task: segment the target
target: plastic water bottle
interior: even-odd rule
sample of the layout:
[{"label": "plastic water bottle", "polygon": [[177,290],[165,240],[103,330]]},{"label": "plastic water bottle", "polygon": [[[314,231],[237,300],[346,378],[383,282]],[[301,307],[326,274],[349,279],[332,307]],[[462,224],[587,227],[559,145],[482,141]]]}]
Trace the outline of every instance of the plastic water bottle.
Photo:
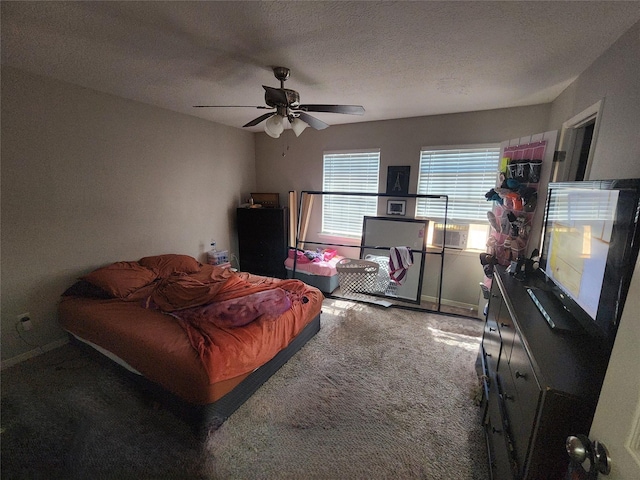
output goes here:
[{"label": "plastic water bottle", "polygon": [[207,253],[207,263],[211,265],[216,265],[217,263],[216,248],[216,242],[212,240],[211,244],[211,248]]}]

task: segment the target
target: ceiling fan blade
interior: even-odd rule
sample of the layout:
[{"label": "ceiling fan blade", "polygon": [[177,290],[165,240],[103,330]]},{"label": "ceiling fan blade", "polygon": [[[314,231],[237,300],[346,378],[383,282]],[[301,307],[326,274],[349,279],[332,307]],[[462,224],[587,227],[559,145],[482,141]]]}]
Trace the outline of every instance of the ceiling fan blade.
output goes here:
[{"label": "ceiling fan blade", "polygon": [[357,105],[330,105],[308,104],[303,104],[305,105],[300,105],[295,109],[307,112],[317,112],[338,113],[343,114],[362,115],[365,113],[365,109],[361,106]]},{"label": "ceiling fan blade", "polygon": [[298,113],[299,117],[298,118],[306,123],[313,128],[317,130],[321,130],[327,128],[329,125],[322,121],[303,112]]},{"label": "ceiling fan blade", "polygon": [[265,100],[268,105],[271,104],[283,106],[288,106],[288,99],[286,94],[283,89],[276,88],[263,85],[263,87],[266,91],[265,96]]},{"label": "ceiling fan blade", "polygon": [[273,107],[263,106],[259,106],[239,105],[194,105],[193,108],[249,108],[266,109],[270,109]]},{"label": "ceiling fan blade", "polygon": [[275,110],[274,112],[270,112],[262,115],[242,126],[245,127],[249,127],[254,126],[274,115],[276,114]]}]

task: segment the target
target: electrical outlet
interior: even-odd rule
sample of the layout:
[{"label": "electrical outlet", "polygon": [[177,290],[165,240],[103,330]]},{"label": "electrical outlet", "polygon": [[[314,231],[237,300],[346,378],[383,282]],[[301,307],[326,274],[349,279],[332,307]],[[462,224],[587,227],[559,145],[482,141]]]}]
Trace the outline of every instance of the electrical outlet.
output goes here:
[{"label": "electrical outlet", "polygon": [[17,316],[17,318],[20,323],[20,325],[24,331],[32,330],[33,326],[29,312],[25,312]]}]

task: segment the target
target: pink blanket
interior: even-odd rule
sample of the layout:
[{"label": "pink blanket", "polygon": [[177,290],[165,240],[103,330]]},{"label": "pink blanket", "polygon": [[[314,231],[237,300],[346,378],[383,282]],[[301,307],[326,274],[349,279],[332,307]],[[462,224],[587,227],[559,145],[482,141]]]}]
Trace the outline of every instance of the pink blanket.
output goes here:
[{"label": "pink blanket", "polygon": [[219,302],[215,302],[173,312],[172,315],[184,321],[189,322],[192,327],[201,328],[203,323],[209,322],[220,328],[230,328],[244,326],[261,316],[270,319],[275,319],[291,307],[291,300],[283,288],[275,288],[275,289],[258,292],[241,297]]},{"label": "pink blanket", "polygon": [[[337,273],[336,264],[345,257],[338,255],[326,261],[310,262],[302,263],[298,261],[296,264],[296,271],[310,274],[330,277],[338,274]],[[294,259],[290,257],[285,260],[285,267],[290,270],[293,270],[294,264]]]}]

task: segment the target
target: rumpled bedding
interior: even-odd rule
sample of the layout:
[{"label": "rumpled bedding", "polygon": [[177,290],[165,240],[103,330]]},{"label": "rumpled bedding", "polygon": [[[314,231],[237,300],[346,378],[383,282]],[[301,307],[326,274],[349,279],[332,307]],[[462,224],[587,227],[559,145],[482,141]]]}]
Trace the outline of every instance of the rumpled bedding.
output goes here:
[{"label": "rumpled bedding", "polygon": [[[287,346],[289,342],[304,326],[304,318],[303,305],[309,302],[307,295],[322,295],[298,280],[282,280],[266,277],[260,282],[250,282],[244,279],[242,273],[228,279],[212,301],[203,305],[171,312],[186,332],[193,347],[197,352],[212,382],[221,377],[219,372],[247,372],[250,365],[266,363],[279,351]],[[237,343],[234,349],[234,361],[221,366],[218,360],[232,358],[223,352],[233,344],[226,341],[227,335],[242,342],[241,349]]]},{"label": "rumpled bedding", "polygon": [[[189,388],[190,381],[183,373],[189,361],[189,353],[183,349],[189,345],[205,371],[210,385],[240,377],[249,373],[270,360],[290,343],[315,315],[319,314],[323,297],[320,291],[297,280],[284,280],[237,272],[210,265],[202,265],[194,259],[183,255],[165,255],[146,258],[148,265],[140,269],[138,262],[119,262],[98,269],[84,276],[64,293],[59,306],[59,320],[63,327],[80,338],[100,346],[126,361],[134,368],[173,391],[199,402],[202,398]],[[173,371],[180,371],[184,381],[174,378]],[[185,332],[186,336],[176,337],[178,331]]]},{"label": "rumpled bedding", "polygon": [[[158,309],[175,317],[187,334],[192,345],[197,352],[212,381],[219,376],[219,370],[213,359],[217,356],[215,350],[220,347],[221,329],[240,339],[246,332],[234,334],[233,329],[253,327],[253,323],[260,321],[260,329],[269,328],[268,323],[275,323],[281,315],[290,310],[296,304],[303,304],[309,301],[305,294],[308,289],[306,285],[298,280],[280,280],[266,277],[261,281],[248,281],[249,274],[226,271],[224,275],[207,274],[208,266],[204,265],[202,272],[169,276],[161,280],[149,295],[143,299],[143,307],[151,309]],[[250,355],[265,355],[264,362],[269,360],[268,356],[272,345],[253,345],[248,351],[247,364],[251,361]],[[286,348],[286,343],[276,349]]]},{"label": "rumpled bedding", "polygon": [[143,302],[144,307],[158,309],[166,313],[170,313],[183,321],[199,325],[206,321],[212,322],[218,327],[241,327],[263,315],[275,317],[283,313],[291,307],[291,294],[281,288],[273,286],[271,282],[251,283],[240,275],[230,272],[232,275],[211,275],[207,276],[192,274],[173,275],[161,280]]},{"label": "rumpled bedding", "polygon": [[291,301],[286,291],[281,288],[276,288],[268,290],[233,299],[218,302],[216,301],[201,306],[184,309],[171,313],[177,318],[203,331],[207,328],[202,326],[209,322],[220,328],[242,327],[262,316],[268,317],[269,320],[274,320],[291,307]]}]

